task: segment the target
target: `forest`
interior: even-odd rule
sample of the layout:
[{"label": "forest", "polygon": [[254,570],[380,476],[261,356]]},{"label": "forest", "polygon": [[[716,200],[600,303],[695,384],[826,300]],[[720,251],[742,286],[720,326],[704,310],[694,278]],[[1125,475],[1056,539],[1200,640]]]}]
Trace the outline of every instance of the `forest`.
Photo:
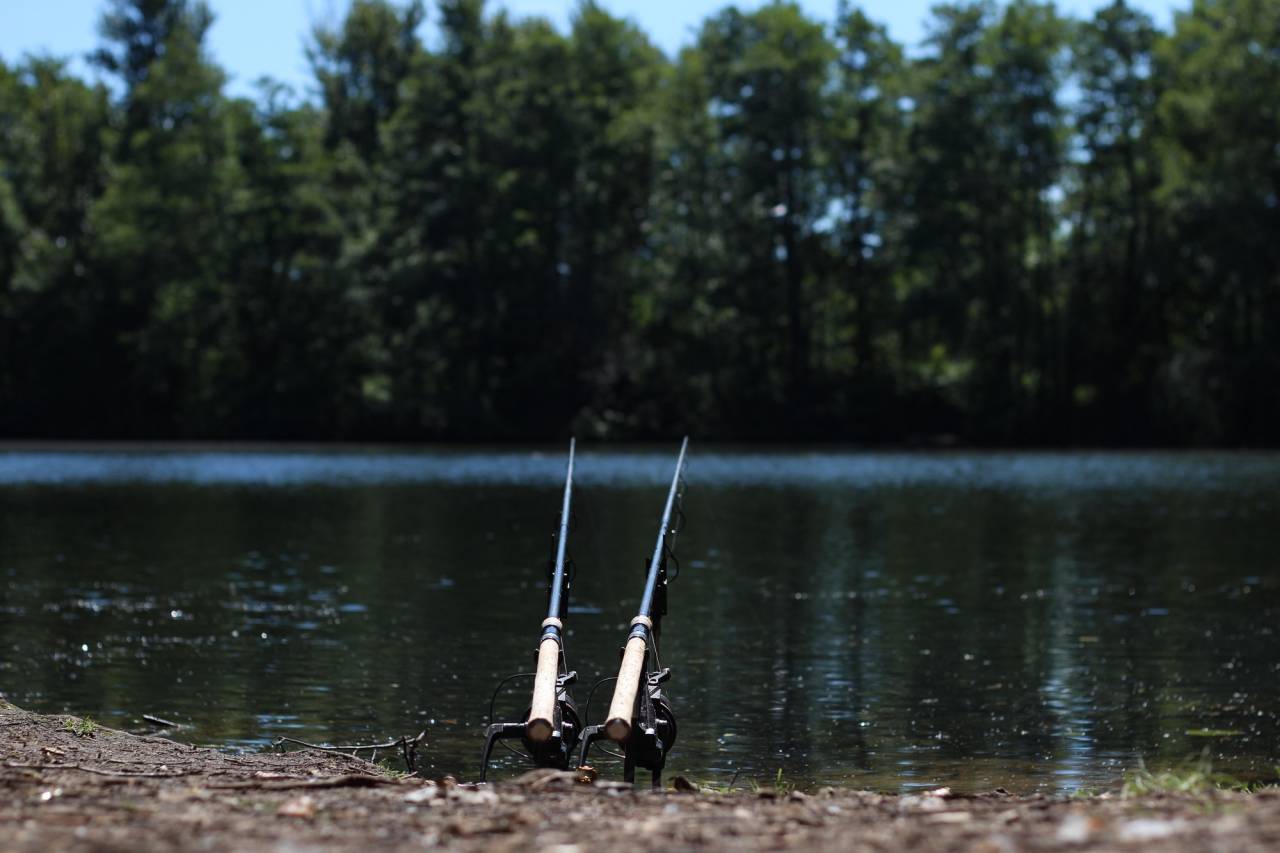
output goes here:
[{"label": "forest", "polygon": [[213,14],[201,0],[112,0],[103,4],[92,80],[75,75],[64,57],[30,56],[0,64],[0,438],[378,441],[659,438],[690,431],[702,439],[889,444],[1263,446],[1280,439],[1280,7],[1274,0],[1193,0],[1166,31],[1120,0],[1080,20],[1034,0],[936,5],[922,45],[905,47],[856,5],[841,3],[833,21],[815,20],[787,1],[714,13],[675,57],[663,54],[637,26],[588,1],[578,5],[567,33],[538,18],[515,18],[478,0],[354,0],[343,18],[306,35],[314,86],[301,93],[264,78],[254,98],[231,97],[205,43]]}]

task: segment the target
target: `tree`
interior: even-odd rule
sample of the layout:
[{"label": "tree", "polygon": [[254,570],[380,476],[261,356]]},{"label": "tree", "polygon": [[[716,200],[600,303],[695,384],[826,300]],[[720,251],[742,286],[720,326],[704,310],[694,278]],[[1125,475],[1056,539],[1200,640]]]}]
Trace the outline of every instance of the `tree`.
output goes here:
[{"label": "tree", "polygon": [[833,52],[821,25],[806,18],[794,3],[774,3],[747,14],[730,8],[704,23],[698,45],[712,110],[721,157],[723,187],[732,197],[719,207],[725,218],[718,225],[719,236],[735,248],[727,275],[746,326],[741,331],[750,337],[740,391],[752,390],[750,406],[778,406],[774,416],[782,417],[784,407],[798,416],[789,426],[804,429],[803,413],[811,403],[811,300],[814,287],[817,222],[826,215],[828,206],[818,161],[825,114],[824,93]]},{"label": "tree", "polygon": [[213,17],[205,5],[184,0],[114,0],[101,28],[108,45],[98,54],[100,61],[120,74],[125,85],[123,111],[126,118],[104,192],[89,214],[95,236],[94,259],[104,291],[104,311],[117,330],[120,361],[112,364],[119,388],[115,430],[147,430],[162,435],[211,432],[219,417],[218,401],[210,397],[211,375],[219,371],[224,354],[212,346],[219,323],[225,321],[222,295],[230,246],[227,212],[240,179],[228,135],[226,106],[221,94],[224,74],[205,58],[203,42]]},{"label": "tree", "polygon": [[263,80],[258,105],[240,99],[229,104],[228,117],[241,187],[223,213],[231,230],[226,286],[223,292],[225,317],[213,346],[223,355],[211,392],[223,408],[220,428],[233,434],[279,438],[340,437],[355,426],[353,412],[358,409],[363,315],[348,290],[349,280],[336,269],[343,245],[342,221],[330,192],[328,160],[323,151],[325,117],[311,106],[291,104],[282,86]]},{"label": "tree", "polygon": [[422,0],[413,0],[400,8],[387,0],[354,0],[340,28],[315,27],[306,53],[319,86],[327,120],[326,142],[332,148],[346,141],[364,160],[371,160],[380,147],[380,128],[395,112],[399,105],[402,85],[408,76],[421,49],[416,32],[426,16]]},{"label": "tree", "polygon": [[898,318],[893,285],[894,265],[907,261],[893,250],[900,242],[901,219],[895,215],[903,172],[901,165],[906,127],[900,101],[904,96],[906,63],[901,47],[890,38],[885,28],[841,0],[834,26],[835,45],[834,86],[829,108],[831,112],[824,143],[833,225],[830,236],[837,288],[823,313],[832,328],[826,335],[846,353],[851,369],[844,372],[838,407],[853,410],[864,429],[885,414],[885,389],[892,381],[890,373],[897,355],[881,342],[882,333],[895,328]]},{"label": "tree", "polygon": [[573,331],[559,355],[560,371],[578,377],[579,396],[562,401],[573,411],[585,410],[586,427],[607,435],[620,409],[613,397],[620,383],[625,389],[632,346],[627,334],[633,301],[651,284],[649,240],[657,160],[655,123],[658,99],[666,77],[666,59],[635,26],[609,15],[593,2],[584,2],[577,8],[570,37],[569,128],[573,161],[559,267],[567,283],[564,316]]},{"label": "tree", "polygon": [[1167,363],[1164,385],[1171,417],[1180,429],[1199,440],[1262,442],[1274,439],[1271,426],[1280,410],[1280,349],[1276,344],[1280,323],[1280,204],[1280,60],[1275,37],[1280,31],[1280,6],[1261,0],[1195,0],[1190,11],[1177,15],[1174,33],[1158,46],[1157,63],[1164,83],[1158,103],[1164,183],[1160,197],[1174,223],[1173,245],[1181,293],[1176,310],[1173,355]]},{"label": "tree", "polygon": [[471,0],[437,0],[429,15],[423,0],[353,0],[341,20],[313,29],[308,51],[317,86],[301,99],[267,80],[253,99],[229,99],[204,43],[214,17],[201,0],[105,0],[96,63],[118,82],[91,86],[43,56],[0,67],[0,435],[411,439],[547,437],[565,432],[627,439],[693,431],[708,437],[906,440],[952,436],[968,442],[1272,442],[1280,409],[1280,259],[1277,157],[1280,61],[1267,36],[1280,30],[1276,8],[1262,0],[1195,0],[1168,35],[1119,0],[1079,23],[1034,0],[960,2],[936,7],[922,54],[909,56],[863,11],[844,1],[827,27],[790,1],[716,12],[679,56],[666,59],[635,26],[581,0],[566,31]]},{"label": "tree", "polygon": [[[1002,336],[1013,342],[1011,355],[1003,346],[993,354],[983,353],[993,370],[983,376],[983,399],[994,401],[987,413],[999,420],[998,401],[1010,400],[1035,433],[1055,438],[1053,426],[1059,422],[1051,406],[1055,396],[1053,362],[1059,349],[1056,319],[1063,307],[1055,229],[1058,215],[1055,195],[1060,193],[1067,130],[1058,97],[1064,70],[1067,28],[1051,3],[1013,0],[986,36],[984,54],[992,75],[988,113],[998,171],[994,173],[1001,198],[998,203],[1000,233],[987,236],[1000,252],[991,276],[1003,286],[990,302],[1009,300],[1012,309]],[[1007,392],[1002,363],[1010,355]]]},{"label": "tree", "polygon": [[911,222],[905,241],[914,265],[908,296],[912,339],[926,341],[931,352],[916,352],[934,382],[960,392],[955,402],[970,413],[969,433],[1003,441],[1033,425],[1045,429],[1051,377],[1048,361],[1055,349],[1048,322],[1060,301],[1054,286],[1055,268],[1053,192],[1061,177],[1063,126],[1057,95],[1064,30],[1050,5],[1015,1],[997,20],[992,5],[935,6],[935,25],[928,42],[933,52],[917,63],[916,101],[911,120],[911,172],[905,199]]},{"label": "tree", "polygon": [[1074,115],[1076,160],[1071,172],[1069,249],[1073,280],[1062,327],[1071,344],[1062,361],[1061,391],[1071,396],[1060,405],[1083,412],[1088,419],[1085,435],[1119,441],[1160,429],[1143,418],[1152,405],[1149,378],[1156,372],[1158,355],[1167,345],[1161,272],[1155,258],[1159,228],[1155,192],[1160,180],[1155,144],[1157,84],[1153,56],[1157,33],[1149,17],[1118,0],[1078,27],[1072,43],[1073,64],[1081,94]]},{"label": "tree", "polygon": [[92,202],[103,191],[105,154],[110,142],[110,112],[105,88],[91,87],[69,75],[63,62],[47,58],[29,58],[12,70],[0,65],[0,199],[0,414],[0,429],[12,429],[22,434],[37,424],[78,424],[103,401],[97,390],[112,379],[102,363],[84,356],[109,345],[111,332],[102,311],[103,295],[92,274],[88,214]]}]

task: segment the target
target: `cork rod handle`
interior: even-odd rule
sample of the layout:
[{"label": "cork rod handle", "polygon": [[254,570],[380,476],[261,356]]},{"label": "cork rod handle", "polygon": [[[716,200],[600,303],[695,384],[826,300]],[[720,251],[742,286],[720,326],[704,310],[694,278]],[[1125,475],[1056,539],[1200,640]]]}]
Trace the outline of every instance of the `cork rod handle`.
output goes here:
[{"label": "cork rod handle", "polygon": [[612,700],[606,720],[605,729],[606,735],[613,740],[620,743],[626,740],[630,733],[631,723],[645,660],[647,644],[643,637],[631,637],[626,643]]},{"label": "cork rod handle", "polygon": [[526,726],[526,734],[533,742],[543,742],[550,738],[554,727],[553,721],[556,703],[556,684],[559,671],[560,645],[554,637],[546,637],[540,642],[537,660],[537,666],[530,714]]}]

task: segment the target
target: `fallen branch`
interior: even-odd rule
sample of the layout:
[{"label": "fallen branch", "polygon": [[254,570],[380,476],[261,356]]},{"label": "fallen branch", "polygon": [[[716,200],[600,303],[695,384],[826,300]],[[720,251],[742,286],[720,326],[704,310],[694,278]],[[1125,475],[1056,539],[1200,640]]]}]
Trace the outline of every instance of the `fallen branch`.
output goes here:
[{"label": "fallen branch", "polygon": [[263,782],[246,782],[216,785],[207,785],[202,787],[213,790],[236,790],[251,789],[262,790],[317,789],[347,787],[372,787],[382,785],[397,786],[403,784],[400,780],[379,776],[351,774],[336,777],[294,782],[283,782],[275,784]]}]

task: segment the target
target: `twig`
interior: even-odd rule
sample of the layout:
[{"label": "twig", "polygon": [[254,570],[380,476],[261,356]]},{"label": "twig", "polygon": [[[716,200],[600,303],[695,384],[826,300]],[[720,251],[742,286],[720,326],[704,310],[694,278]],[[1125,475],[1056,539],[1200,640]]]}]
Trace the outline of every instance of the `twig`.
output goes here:
[{"label": "twig", "polygon": [[[364,759],[356,755],[346,753],[337,749],[293,741],[306,748],[327,752],[348,761],[355,761],[359,767],[377,767]],[[275,743],[274,746],[279,746],[279,743]],[[280,739],[283,740],[288,740],[292,741],[292,739]]]},{"label": "twig", "polygon": [[73,770],[98,775],[116,777],[161,778],[190,775],[194,771],[180,771],[171,773],[113,771],[86,767],[76,764],[30,764],[10,762],[6,762],[2,765],[6,768],[21,769],[52,770]]},{"label": "twig", "polygon": [[[374,759],[378,749],[399,748],[410,771],[415,769],[417,747],[425,741],[426,731],[424,730],[411,739],[404,735],[394,740],[384,743],[361,745],[345,745],[327,746],[310,743],[294,738],[279,735],[273,743],[273,747],[281,748],[284,743],[292,743],[306,748],[329,752],[364,762],[356,753],[361,750],[371,750]],[[347,754],[342,750],[352,750],[351,755]]]},{"label": "twig", "polygon": [[403,736],[395,740],[386,743],[362,745],[342,745],[328,746],[313,744],[289,737],[280,736],[273,742],[273,746],[280,746],[286,742],[318,750],[329,751],[353,750],[353,751],[391,748],[399,746],[407,739]]},{"label": "twig", "polygon": [[242,767],[261,767],[261,761],[245,760],[239,759],[223,755],[221,756],[221,760],[226,763]]},{"label": "twig", "polygon": [[180,727],[180,724],[152,715],[144,713],[142,715],[142,719],[160,726],[169,727]]}]

